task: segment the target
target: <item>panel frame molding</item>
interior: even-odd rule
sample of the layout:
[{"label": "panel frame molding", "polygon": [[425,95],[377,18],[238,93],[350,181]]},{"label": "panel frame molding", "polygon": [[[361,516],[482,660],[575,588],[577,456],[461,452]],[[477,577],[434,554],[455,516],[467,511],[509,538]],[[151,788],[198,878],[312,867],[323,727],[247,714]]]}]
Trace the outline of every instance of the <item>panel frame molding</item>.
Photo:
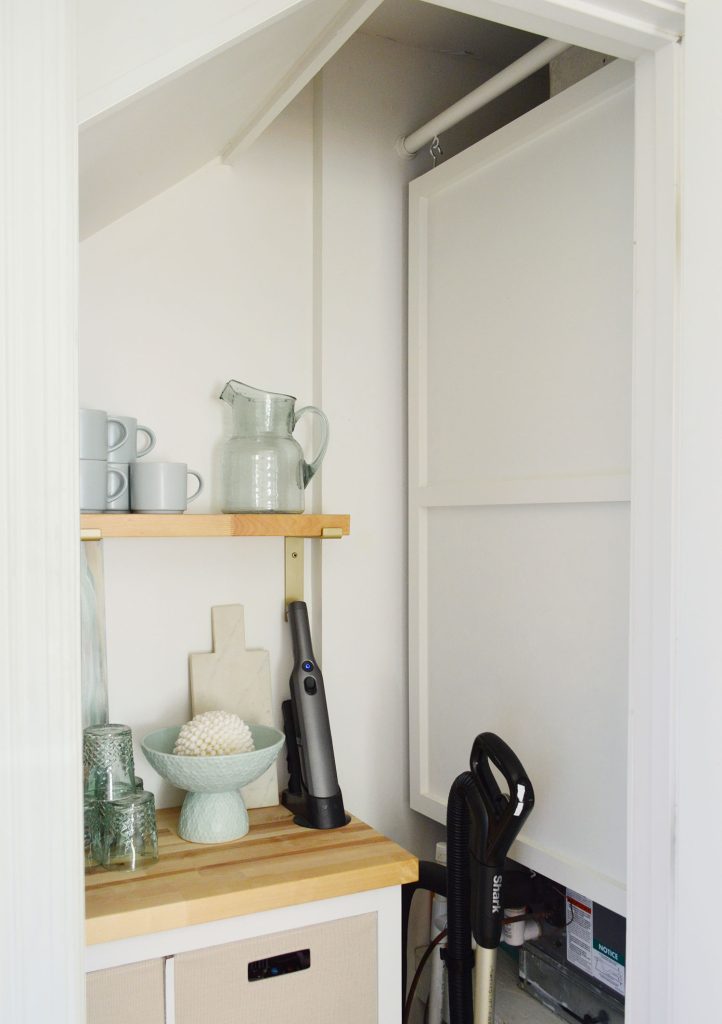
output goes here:
[{"label": "panel frame molding", "polygon": [[[677,984],[673,970],[678,901],[675,845],[678,752],[675,743],[675,646],[677,543],[675,534],[678,494],[676,398],[678,385],[675,369],[679,339],[678,307],[680,286],[679,221],[680,121],[684,3],[665,4],[640,0],[622,16],[618,0],[602,0],[592,5],[574,0],[434,0],[443,6],[634,60],[635,94],[635,278],[632,389],[631,541],[627,846],[627,1011],[631,1020],[672,1024]],[[425,553],[426,509],[414,509],[419,487],[427,484],[418,469],[426,460],[425,444],[413,435],[419,428],[418,396],[427,387],[423,369],[410,366],[409,666],[411,789],[413,807],[438,819],[438,804],[423,795],[425,781],[419,755],[419,731],[428,727],[418,695],[419,679],[428,669],[414,630],[428,613],[417,579],[428,571]],[[423,217],[410,226],[410,246],[425,246]],[[412,279],[409,292],[409,329],[412,337],[419,298]],[[419,213],[426,199],[419,198]]]},{"label": "panel frame molding", "polygon": [[[433,793],[430,778],[430,683],[427,647],[429,603],[428,588],[429,509],[524,505],[629,502],[631,483],[628,473],[588,475],[493,478],[430,484],[428,470],[428,335],[427,331],[428,221],[430,200],[512,154],[589,115],[632,89],[635,76],[627,63],[613,63],[533,110],[411,183],[409,226],[409,561],[410,793],[411,807],[443,824],[446,819],[446,794]],[[561,870],[571,886],[622,914],[626,908],[624,883],[571,858],[562,851],[545,848],[522,832],[511,853],[530,867],[559,880]],[[478,162],[480,149],[485,155],[482,163]]]}]

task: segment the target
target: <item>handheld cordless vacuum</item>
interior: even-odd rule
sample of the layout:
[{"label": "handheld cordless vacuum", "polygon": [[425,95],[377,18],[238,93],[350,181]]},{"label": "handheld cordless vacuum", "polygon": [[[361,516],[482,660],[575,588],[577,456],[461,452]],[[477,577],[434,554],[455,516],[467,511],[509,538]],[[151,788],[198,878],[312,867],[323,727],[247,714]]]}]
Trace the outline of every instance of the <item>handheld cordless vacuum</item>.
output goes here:
[{"label": "handheld cordless vacuum", "polygon": [[348,822],[338,782],[322,673],[313,652],[306,602],[296,601],[288,605],[288,619],[291,629],[294,663],[290,678],[291,699],[282,703],[284,730],[286,735],[289,782],[281,797],[283,804],[294,813],[296,823],[309,828],[330,829],[341,827]]},{"label": "handheld cordless vacuum", "polygon": [[[511,748],[495,734],[489,732],[478,735],[472,747],[469,771],[461,773],[451,786],[447,808],[447,867],[427,862],[420,862],[418,886],[447,896],[448,925],[447,948],[441,953],[447,966],[451,1024],[494,1024],[494,1004],[496,953],[501,939],[504,913],[505,862],[509,850],[534,805],[533,789],[521,763]],[[404,895],[404,931],[408,922],[408,911],[414,888]],[[506,782],[508,794],[502,792],[491,769],[494,765]],[[476,940],[476,952],[472,950],[471,935]],[[474,969],[473,998],[472,993],[472,965]]]}]

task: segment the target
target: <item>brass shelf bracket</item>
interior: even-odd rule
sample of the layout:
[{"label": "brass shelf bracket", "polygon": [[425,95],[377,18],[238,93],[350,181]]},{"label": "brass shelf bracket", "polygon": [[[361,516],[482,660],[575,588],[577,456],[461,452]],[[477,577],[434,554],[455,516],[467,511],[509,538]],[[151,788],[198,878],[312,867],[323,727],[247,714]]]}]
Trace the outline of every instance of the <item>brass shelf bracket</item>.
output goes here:
[{"label": "brass shelf bracket", "polygon": [[[286,536],[284,540],[285,596],[284,606],[286,619],[288,606],[292,601],[304,601],[304,537]],[[340,539],[345,535],[341,527],[323,527],[319,540]]]},{"label": "brass shelf bracket", "polygon": [[287,536],[284,540],[285,586],[285,603],[284,607],[287,615],[288,606],[292,601],[304,601],[304,538]]}]

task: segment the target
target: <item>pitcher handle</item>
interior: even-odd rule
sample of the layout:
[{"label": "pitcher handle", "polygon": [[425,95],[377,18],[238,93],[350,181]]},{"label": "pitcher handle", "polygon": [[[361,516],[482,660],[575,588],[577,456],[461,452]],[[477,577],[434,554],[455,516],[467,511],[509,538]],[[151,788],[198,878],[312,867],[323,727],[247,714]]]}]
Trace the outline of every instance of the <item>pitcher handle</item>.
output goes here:
[{"label": "pitcher handle", "polygon": [[303,484],[304,490],[319,468],[326,452],[329,439],[329,422],[322,410],[314,406],[307,406],[302,408],[296,413],[295,418],[294,427],[305,413],[309,412],[315,414],[320,418],[322,427],[322,435],[320,447],[314,459],[309,463],[303,461]]}]

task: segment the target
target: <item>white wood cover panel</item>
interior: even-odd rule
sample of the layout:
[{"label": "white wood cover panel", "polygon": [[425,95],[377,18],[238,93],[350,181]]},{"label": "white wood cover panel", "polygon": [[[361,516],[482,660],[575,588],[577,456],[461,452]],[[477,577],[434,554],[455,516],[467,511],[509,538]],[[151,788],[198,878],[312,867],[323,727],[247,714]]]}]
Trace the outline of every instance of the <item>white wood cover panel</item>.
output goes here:
[{"label": "white wood cover panel", "polygon": [[520,854],[528,864],[534,857],[527,844],[621,881],[625,877],[626,751],[627,728],[628,564],[629,505],[586,504],[444,509],[431,509],[428,514],[428,609],[429,689],[428,794],[444,803],[452,781],[466,767],[473,740],[479,732],[489,730],[502,736],[518,753],[535,787],[536,807],[523,831]]},{"label": "white wood cover panel", "polygon": [[[466,767],[473,735],[494,728],[513,744],[540,791],[537,806],[514,853],[519,859],[617,910],[624,911],[629,523],[628,497],[632,290],[633,99],[629,66],[613,64],[411,184],[410,373],[410,548],[411,788],[413,807],[443,821],[449,782]],[[606,750],[612,752],[611,766],[598,764]]]},{"label": "white wood cover panel", "polygon": [[631,272],[632,260],[632,106],[628,95],[607,103],[582,125],[573,122],[551,132],[497,160],[481,162],[476,172],[436,190],[428,205],[428,360],[428,483],[476,478],[599,475],[629,473]]}]

